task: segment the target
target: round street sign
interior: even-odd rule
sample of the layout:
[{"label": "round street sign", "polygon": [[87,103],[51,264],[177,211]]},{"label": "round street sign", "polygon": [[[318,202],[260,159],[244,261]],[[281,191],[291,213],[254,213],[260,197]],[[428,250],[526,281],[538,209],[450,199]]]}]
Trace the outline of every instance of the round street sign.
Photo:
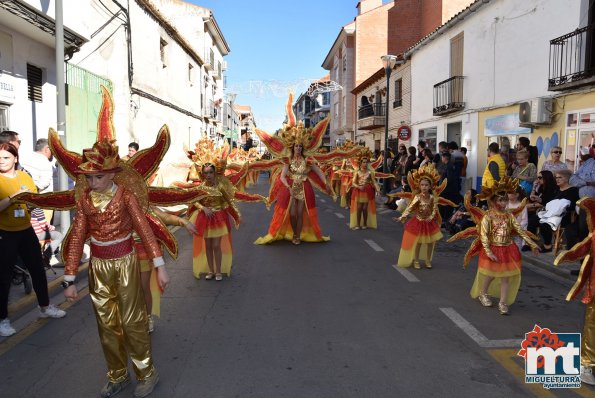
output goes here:
[{"label": "round street sign", "polygon": [[397,133],[399,140],[407,141],[408,140],[411,138],[411,128],[407,125],[402,125],[398,128]]}]

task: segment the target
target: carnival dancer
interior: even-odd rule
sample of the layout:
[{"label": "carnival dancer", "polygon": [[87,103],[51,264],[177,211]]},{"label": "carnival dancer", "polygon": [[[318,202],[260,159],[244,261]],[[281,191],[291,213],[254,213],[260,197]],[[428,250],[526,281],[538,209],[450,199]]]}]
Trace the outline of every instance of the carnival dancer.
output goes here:
[{"label": "carnival dancer", "polygon": [[595,368],[595,253],[595,198],[583,198],[576,203],[584,209],[587,215],[587,222],[589,230],[588,236],[582,241],[574,246],[569,250],[563,252],[558,255],[554,262],[556,266],[563,262],[574,262],[584,258],[576,282],[565,299],[569,301],[575,298],[583,291],[582,303],[586,304],[586,309],[583,329],[581,337],[581,352],[580,350],[581,362],[580,377],[582,382],[591,385],[595,385],[595,376],[593,372]]},{"label": "carnival dancer", "polygon": [[123,390],[130,382],[127,357],[131,358],[137,381],[134,397],[145,397],[152,392],[159,379],[152,359],[146,309],[140,283],[140,274],[132,236],[133,231],[139,235],[158,270],[158,283],[163,290],[170,283],[158,241],[173,255],[177,255],[177,242],[161,222],[145,211],[151,205],[168,206],[198,200],[206,195],[201,189],[187,190],[147,187],[145,179],[154,172],[169,146],[169,133],[166,125],[161,128],[154,146],[140,152],[126,163],[119,158],[117,146],[108,138],[113,136],[113,100],[106,88],[102,87],[104,101],[98,121],[97,142],[81,156],[64,148],[57,133],[51,128],[48,136],[52,154],[76,183],[74,190],[41,194],[20,193],[18,199],[38,206],[62,210],[76,207],[76,214],[71,228],[65,237],[62,252],[64,263],[64,295],[70,302],[78,297],[75,281],[85,241],[89,239],[91,244],[91,257],[89,271],[89,290],[95,313],[101,342],[108,369],[108,381],[101,391],[101,397],[111,397]]},{"label": "carnival dancer", "polygon": [[266,163],[268,168],[273,168],[271,177],[272,181],[268,200],[269,204],[275,203],[274,212],[267,235],[256,240],[254,244],[267,244],[277,240],[288,240],[298,246],[302,241],[311,242],[318,242],[329,241],[329,237],[323,236],[319,224],[314,192],[313,187],[334,196],[330,185],[321,169],[317,166],[317,162],[326,162],[355,155],[356,150],[351,152],[333,151],[325,154],[317,152],[321,144],[329,119],[322,120],[313,129],[306,129],[301,122],[297,124],[292,108],[293,94],[290,94],[286,107],[288,122],[278,135],[273,136],[261,130],[255,129],[257,134],[276,159]]},{"label": "carnival dancer", "polygon": [[191,205],[189,211],[190,221],[196,225],[198,231],[193,240],[193,274],[198,280],[203,273],[206,280],[222,281],[224,275],[231,276],[232,260],[232,243],[230,218],[234,220],[237,230],[241,222],[241,216],[234,199],[236,189],[226,176],[224,176],[229,148],[226,144],[217,151],[198,154],[194,161],[200,172],[200,176],[191,173],[190,180],[200,180],[202,185],[212,188],[221,193],[221,196],[214,198],[206,198]]},{"label": "carnival dancer", "polygon": [[507,315],[509,311],[509,306],[514,303],[521,281],[521,254],[512,237],[519,235],[531,248],[536,256],[540,251],[534,240],[534,235],[526,231],[521,227],[516,218],[517,213],[523,210],[524,206],[519,207],[510,212],[505,209],[508,203],[508,194],[516,191],[518,186],[518,180],[506,176],[489,187],[483,186],[481,193],[477,195],[478,200],[488,200],[489,210],[485,211],[471,205],[468,193],[465,198],[465,205],[477,225],[460,232],[452,237],[449,242],[468,237],[477,236],[467,253],[464,262],[465,268],[472,256],[479,254],[478,268],[475,280],[470,293],[472,298],[478,298],[483,307],[492,307],[492,301],[490,296],[499,297],[498,309],[501,315]]},{"label": "carnival dancer", "polygon": [[[409,200],[409,204],[401,216],[399,221],[405,224],[400,253],[397,264],[400,267],[408,267],[412,266],[416,269],[421,269],[420,260],[424,260],[426,269],[432,269],[432,260],[435,243],[443,237],[440,230],[441,218],[437,205],[456,206],[453,202],[438,196],[446,186],[446,179],[438,186],[440,177],[432,163],[415,170],[411,171],[408,175],[408,182],[413,192],[400,192],[395,195]],[[405,222],[410,214],[415,215],[410,220]]]},{"label": "carnival dancer", "polygon": [[206,280],[214,279],[218,281],[222,280],[224,275],[231,276],[232,256],[231,218],[238,229],[242,218],[235,202],[257,202],[261,201],[268,205],[266,198],[260,195],[247,193],[237,189],[244,183],[251,164],[247,161],[239,169],[233,165],[228,165],[229,146],[225,143],[222,147],[216,148],[214,142],[205,138],[197,142],[194,151],[186,150],[188,156],[193,162],[188,174],[188,182],[175,182],[175,186],[186,188],[201,187],[212,190],[218,193],[218,197],[209,197],[204,200],[194,202],[188,210],[190,222],[196,226],[197,230],[193,240],[193,274],[198,279],[204,274]]}]

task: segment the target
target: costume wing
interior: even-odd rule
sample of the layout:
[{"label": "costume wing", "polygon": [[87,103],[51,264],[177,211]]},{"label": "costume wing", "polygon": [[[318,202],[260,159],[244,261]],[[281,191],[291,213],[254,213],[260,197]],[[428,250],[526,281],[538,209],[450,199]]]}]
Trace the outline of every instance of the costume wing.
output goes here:
[{"label": "costume wing", "polygon": [[176,239],[171,232],[159,218],[155,215],[150,212],[146,212],[145,216],[156,238],[167,250],[174,260],[178,255],[178,243]]},{"label": "costume wing", "polygon": [[53,155],[61,166],[62,165],[65,171],[72,180],[76,180],[77,178],[75,172],[80,164],[82,163],[82,155],[68,150],[64,147],[57,132],[51,127],[48,134],[48,144]]},{"label": "costume wing", "polygon": [[133,157],[129,159],[128,164],[138,172],[142,176],[146,179],[156,171],[163,157],[169,148],[170,144],[170,136],[168,126],[164,124],[161,128],[158,134],[154,145],[150,147],[137,152]]},{"label": "costume wing", "polygon": [[356,155],[360,151],[360,147],[356,147],[349,150],[341,150],[337,149],[324,154],[316,153],[310,156],[312,158],[319,162],[326,162],[333,161],[339,159],[344,159],[352,157]]},{"label": "costume wing", "polygon": [[375,161],[370,164],[371,168],[375,170],[382,164],[383,160],[383,155],[380,155]]},{"label": "costume wing", "polygon": [[195,185],[191,187],[185,187],[186,189],[163,187],[151,187],[148,193],[149,198],[149,202],[153,205],[167,207],[182,204],[186,204],[198,201],[207,196],[221,196],[221,194],[218,190],[205,186],[197,186]]},{"label": "costume wing", "polygon": [[75,192],[72,190],[65,191],[51,192],[40,194],[25,192],[15,196],[13,199],[16,201],[28,203],[37,207],[60,211],[61,210],[68,210],[76,207]]},{"label": "costume wing", "polygon": [[311,133],[311,140],[304,145],[303,152],[304,156],[313,156],[320,146],[321,146],[323,138],[330,120],[330,117],[327,117],[316,124]]},{"label": "costume wing", "polygon": [[256,128],[255,132],[260,139],[265,145],[269,151],[274,157],[279,158],[288,156],[288,150],[285,146],[281,139],[277,136],[272,136],[263,130]]}]

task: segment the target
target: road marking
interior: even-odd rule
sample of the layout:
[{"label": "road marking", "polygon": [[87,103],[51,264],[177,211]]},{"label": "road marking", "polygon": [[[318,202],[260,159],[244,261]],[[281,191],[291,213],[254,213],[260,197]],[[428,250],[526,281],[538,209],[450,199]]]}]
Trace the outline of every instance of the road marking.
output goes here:
[{"label": "road marking", "polygon": [[484,335],[462,316],[457,311],[452,308],[440,308],[441,311],[450,319],[466,334],[481,347],[488,348],[500,348],[521,347],[521,339],[519,339],[490,340]]},{"label": "road marking", "polygon": [[342,219],[346,218],[345,217],[343,214],[339,213],[336,212],[335,214],[338,218]]},{"label": "road marking", "polygon": [[364,241],[374,250],[378,252],[381,252],[385,250],[382,248],[376,243],[372,240],[370,239],[365,239]]},{"label": "road marking", "polygon": [[324,199],[320,199],[321,204],[322,203],[326,203],[326,200]]},{"label": "road marking", "polygon": [[[518,349],[494,349],[492,350],[486,350],[498,363],[524,385],[522,386],[526,388],[537,397],[553,398],[557,397],[553,393],[543,388],[543,386],[539,384],[528,383],[524,383],[525,379],[525,370],[515,360],[521,357],[517,357]],[[573,389],[573,392],[580,394],[580,390]]]},{"label": "road marking", "polygon": [[398,267],[395,263],[391,266],[400,273],[406,279],[410,282],[420,282],[420,280],[412,273],[408,270],[407,269]]}]

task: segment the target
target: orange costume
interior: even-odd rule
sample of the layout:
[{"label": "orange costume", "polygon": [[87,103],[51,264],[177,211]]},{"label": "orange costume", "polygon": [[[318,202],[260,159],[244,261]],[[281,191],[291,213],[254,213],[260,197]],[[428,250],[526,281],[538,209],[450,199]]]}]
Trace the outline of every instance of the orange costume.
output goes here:
[{"label": "orange costume", "polygon": [[[317,152],[329,122],[328,118],[321,121],[312,129],[306,129],[301,122],[296,124],[296,120],[292,108],[293,95],[290,94],[286,107],[288,123],[277,135],[270,135],[264,131],[256,129],[256,133],[276,159],[271,161],[252,164],[252,168],[272,168],[271,177],[272,182],[269,194],[268,203],[275,203],[274,213],[267,234],[257,239],[254,244],[267,244],[277,240],[289,240],[297,244],[301,241],[312,242],[319,242],[328,241],[329,237],[323,236],[319,224],[314,192],[314,187],[326,193],[334,194],[324,175],[317,165],[318,162],[327,162],[337,159],[352,156],[356,151],[347,152],[339,151],[334,151],[327,153]],[[290,213],[291,202],[304,201],[301,219],[303,224],[299,236],[294,235]],[[302,157],[294,156],[293,151],[294,145],[302,145]]]},{"label": "orange costume", "polygon": [[[413,265],[415,269],[420,269],[419,260],[424,260],[426,268],[432,268],[431,264],[435,242],[441,239],[443,235],[440,230],[441,218],[438,209],[438,205],[456,206],[452,202],[439,196],[446,186],[447,182],[445,178],[441,185],[437,185],[440,177],[431,163],[409,173],[408,178],[409,185],[412,189],[411,193],[402,192],[397,195],[410,201],[401,218],[403,222],[411,214],[415,215],[406,223],[397,265],[401,267],[409,267]],[[422,181],[428,181],[431,191],[425,195],[420,192],[419,186]]]},{"label": "orange costume", "polygon": [[553,264],[557,265],[563,262],[571,262],[583,259],[578,278],[576,282],[566,297],[568,301],[578,297],[582,290],[583,293],[581,300],[586,306],[584,322],[581,341],[581,378],[582,382],[595,386],[595,377],[592,372],[595,368],[595,232],[595,198],[589,198],[585,197],[576,203],[583,208],[587,215],[587,222],[589,230],[589,235],[582,241],[573,246],[570,250],[560,253]]},{"label": "orange costume", "polygon": [[[465,205],[476,225],[458,233],[448,240],[449,242],[468,237],[476,237],[464,259],[464,266],[467,266],[472,256],[479,255],[478,268],[475,280],[470,293],[472,298],[480,298],[481,304],[487,307],[491,306],[491,301],[483,295],[499,297],[500,303],[506,305],[499,310],[503,315],[508,313],[508,306],[515,302],[521,280],[521,264],[522,260],[520,252],[513,240],[514,236],[519,235],[533,250],[538,247],[534,241],[535,236],[522,228],[516,219],[516,215],[524,209],[524,203],[511,212],[506,210],[501,211],[493,207],[485,211],[470,204],[470,192],[465,197]],[[506,193],[515,192],[518,185],[518,180],[505,177],[490,187],[483,186],[478,198],[492,200],[498,197],[506,197]],[[508,278],[508,288],[506,297],[501,297],[501,278]],[[485,293],[481,291],[487,278],[495,278]],[[489,256],[493,254],[498,260],[492,260]]]}]

